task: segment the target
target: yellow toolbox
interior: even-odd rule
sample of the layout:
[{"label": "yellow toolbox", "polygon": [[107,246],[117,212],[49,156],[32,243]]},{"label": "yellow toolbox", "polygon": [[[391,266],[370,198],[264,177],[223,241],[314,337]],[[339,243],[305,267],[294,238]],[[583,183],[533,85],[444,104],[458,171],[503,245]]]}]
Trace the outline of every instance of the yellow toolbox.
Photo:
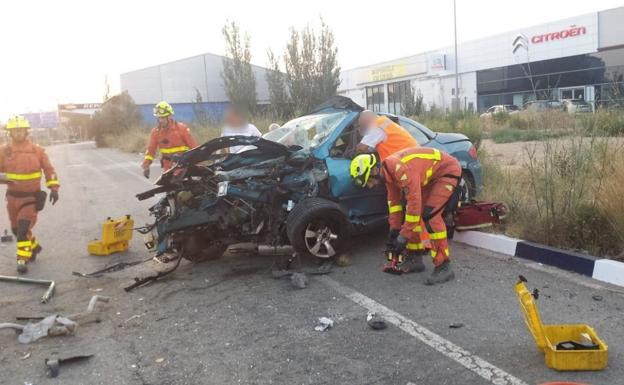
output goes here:
[{"label": "yellow toolbox", "polygon": [[101,240],[95,240],[88,243],[88,252],[93,255],[106,256],[113,253],[126,251],[129,246],[129,241],[132,240],[134,221],[129,214],[121,218],[111,219],[109,216],[102,226],[102,235]]},{"label": "yellow toolbox", "polygon": [[592,327],[582,324],[560,325],[543,325],[535,300],[538,293],[533,294],[529,292],[525,284],[526,280],[521,276],[519,281],[514,287],[528,328],[534,338],[539,349],[544,352],[546,365],[550,368],[561,371],[603,370],[606,366],[608,361],[608,347],[598,336]]}]

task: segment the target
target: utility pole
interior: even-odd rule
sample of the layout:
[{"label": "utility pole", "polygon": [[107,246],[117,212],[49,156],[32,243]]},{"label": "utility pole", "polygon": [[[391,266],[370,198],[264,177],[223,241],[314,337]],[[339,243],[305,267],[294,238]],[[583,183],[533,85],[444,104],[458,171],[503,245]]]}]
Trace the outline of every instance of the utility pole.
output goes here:
[{"label": "utility pole", "polygon": [[459,86],[458,63],[457,39],[457,33],[456,10],[456,0],[453,0],[454,30],[454,41],[455,63],[455,97],[453,101],[453,110],[458,112],[459,108]]}]

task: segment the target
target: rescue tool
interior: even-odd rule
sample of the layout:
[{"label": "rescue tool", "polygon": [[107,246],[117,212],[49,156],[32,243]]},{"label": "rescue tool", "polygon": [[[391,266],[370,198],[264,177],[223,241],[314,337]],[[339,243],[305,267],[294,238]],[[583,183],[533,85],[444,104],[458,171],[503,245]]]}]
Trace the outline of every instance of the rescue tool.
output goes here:
[{"label": "rescue tool", "polygon": [[88,251],[91,255],[106,256],[118,252],[122,252],[128,250],[129,242],[132,238],[134,221],[130,215],[124,215],[126,216],[114,219],[108,218],[102,225],[102,235],[101,240],[94,240],[88,244]]},{"label": "rescue tool", "polygon": [[382,272],[391,274],[400,275],[404,273],[398,266],[404,261],[404,257],[402,253],[398,253],[393,250],[389,249],[385,251],[387,259],[386,264],[382,268]]},{"label": "rescue tool", "polygon": [[526,286],[527,279],[519,275],[519,281],[515,284],[515,289],[526,324],[539,349],[544,352],[546,365],[550,368],[561,371],[603,370],[606,366],[608,361],[608,347],[598,336],[594,329],[588,325],[582,324],[563,324],[543,325],[536,303],[538,291],[531,293]]}]

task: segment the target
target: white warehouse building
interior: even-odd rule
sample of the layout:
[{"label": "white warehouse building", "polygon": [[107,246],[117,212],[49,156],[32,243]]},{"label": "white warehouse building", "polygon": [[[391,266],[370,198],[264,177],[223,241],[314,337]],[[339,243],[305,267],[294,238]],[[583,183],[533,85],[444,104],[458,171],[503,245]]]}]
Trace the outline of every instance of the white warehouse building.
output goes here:
[{"label": "white warehouse building", "polygon": [[566,99],[584,100],[597,106],[613,104],[624,105],[624,7],[592,13],[508,32],[490,37],[458,44],[458,61],[455,56],[453,46],[385,62],[343,71],[338,93],[349,97],[359,104],[377,112],[401,113],[401,102],[406,92],[421,92],[425,109],[437,108],[450,111],[455,95],[455,69],[457,65],[459,76],[459,107],[466,110],[481,111],[498,104],[514,104],[518,106],[535,99],[561,100]]}]

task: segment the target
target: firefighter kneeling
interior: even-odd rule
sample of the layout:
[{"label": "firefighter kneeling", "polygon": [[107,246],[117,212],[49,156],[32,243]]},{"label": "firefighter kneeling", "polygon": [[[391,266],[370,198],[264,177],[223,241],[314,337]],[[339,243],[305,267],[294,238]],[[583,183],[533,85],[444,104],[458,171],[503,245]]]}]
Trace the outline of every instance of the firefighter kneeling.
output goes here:
[{"label": "firefighter kneeling", "polygon": [[[426,279],[425,284],[432,285],[451,280],[455,277],[450,265],[446,227],[442,215],[444,209],[455,197],[456,188],[461,178],[461,168],[457,160],[451,156],[436,149],[420,147],[414,147],[396,152],[380,163],[375,154],[360,154],[351,161],[350,172],[357,186],[372,188],[385,181],[388,197],[390,230],[389,241],[394,255],[404,255],[405,259],[398,264],[393,272],[405,273],[425,271],[422,259],[429,247],[434,266],[433,273]],[[401,205],[405,200],[406,206]]]},{"label": "firefighter kneeling", "polygon": [[12,230],[17,239],[17,271],[24,274],[27,270],[26,262],[33,262],[42,249],[33,235],[31,231],[36,222],[38,211],[42,210],[46,199],[46,193],[40,190],[40,180],[43,172],[45,176],[47,187],[51,190],[49,198],[53,205],[59,200],[58,190],[60,186],[55,171],[48,158],[43,148],[31,142],[27,137],[30,126],[28,120],[21,116],[13,116],[8,121],[6,127],[10,135],[10,143],[0,147],[0,172],[5,173],[9,182],[6,195],[7,208]]}]

